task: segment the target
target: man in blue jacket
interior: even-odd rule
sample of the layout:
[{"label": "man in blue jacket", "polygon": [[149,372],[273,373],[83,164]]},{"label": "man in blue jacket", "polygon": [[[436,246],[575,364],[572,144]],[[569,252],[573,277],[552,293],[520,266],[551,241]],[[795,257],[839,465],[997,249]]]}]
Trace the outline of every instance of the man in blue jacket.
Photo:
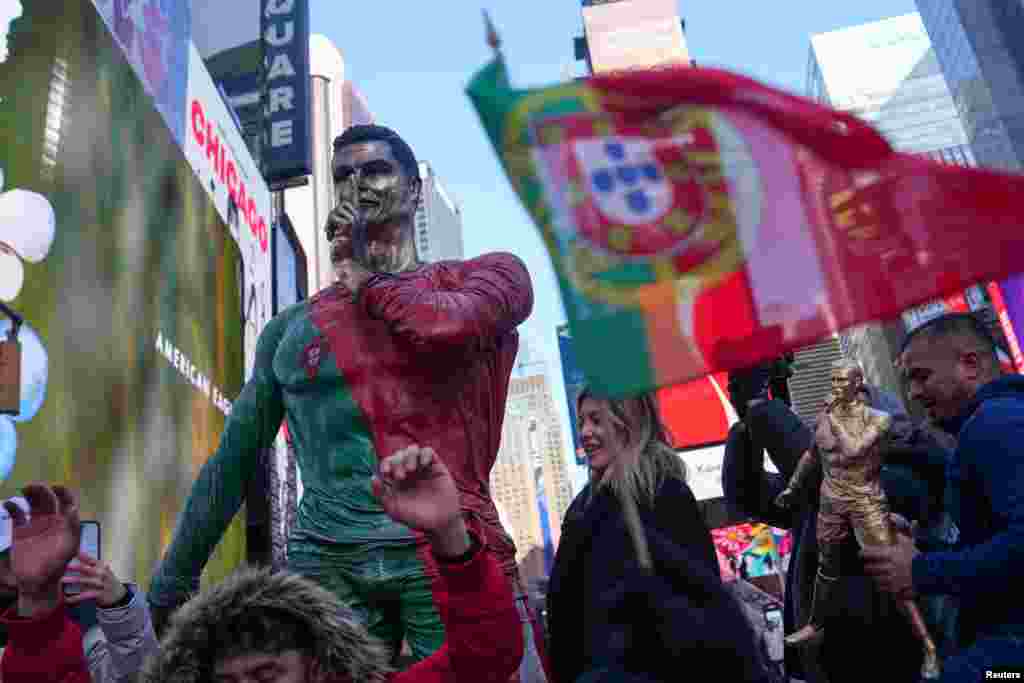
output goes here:
[{"label": "man in blue jacket", "polygon": [[901,535],[891,548],[864,548],[865,567],[884,590],[904,598],[922,594],[946,594],[960,597],[960,652],[946,661],[943,681],[985,681],[987,673],[1007,668],[1024,673],[1024,588],[1019,580],[1024,571],[1024,376],[1002,377],[995,342],[983,323],[970,314],[948,314],[911,331],[904,343],[900,361],[911,399],[919,402],[943,429],[958,436],[958,445],[947,469],[947,485],[951,491],[951,514],[960,531],[958,547],[946,552],[921,552],[909,537]]}]

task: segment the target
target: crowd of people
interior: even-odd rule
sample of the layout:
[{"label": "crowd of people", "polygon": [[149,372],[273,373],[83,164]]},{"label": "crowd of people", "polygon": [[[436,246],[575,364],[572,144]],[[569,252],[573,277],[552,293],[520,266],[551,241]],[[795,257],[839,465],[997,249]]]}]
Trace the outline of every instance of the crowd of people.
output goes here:
[{"label": "crowd of people", "polygon": [[[731,432],[723,476],[728,499],[750,515],[793,530],[795,546],[786,589],[786,632],[804,622],[829,636],[790,652],[789,672],[809,681],[917,680],[923,654],[898,601],[920,599],[942,654],[942,681],[977,681],[1024,664],[1024,604],[1017,578],[1024,556],[1024,480],[1020,444],[1024,437],[1024,377],[1001,375],[994,342],[983,325],[970,315],[948,315],[926,324],[908,336],[900,359],[910,398],[924,407],[930,419],[915,425],[895,399],[866,384],[860,387],[870,405],[894,417],[882,480],[897,533],[890,544],[861,543],[851,534],[842,549],[843,583],[824,614],[812,589],[823,557],[815,547],[822,506],[813,488],[800,504],[779,505],[803,454],[816,448],[813,435],[782,401],[771,396],[764,372],[736,373],[731,389],[744,418]],[[64,487],[33,484],[5,503],[0,533],[0,594],[8,606],[0,618],[7,639],[0,660],[3,681],[162,682],[507,681],[518,671],[526,643],[514,592],[480,525],[462,511],[456,484],[440,453],[413,445],[381,460],[371,488],[389,517],[428,538],[444,594],[444,646],[404,671],[396,671],[388,648],[337,595],[298,573],[248,567],[201,592],[176,611],[158,642],[145,598],[137,586],[120,582],[107,565],[79,551],[81,526],[75,493]],[[769,683],[779,676],[762,654],[747,618],[722,581],[710,535],[652,396],[607,401],[585,390],[578,400],[579,429],[592,477],[568,510],[548,590],[549,637],[544,678],[551,681],[669,681],[686,671],[712,671],[724,680]],[[763,470],[762,447],[776,464],[778,475]],[[80,590],[66,595],[63,587],[74,582]]]},{"label": "crowd of people", "polygon": [[[203,465],[168,549],[145,592],[116,578],[107,564],[79,551],[81,528],[76,493],[60,485],[30,484],[6,503],[0,526],[0,588],[6,644],[0,659],[2,681],[290,683],[492,681],[497,682],[672,681],[689,675],[755,683],[772,683],[781,677],[722,578],[709,530],[651,395],[612,400],[584,390],[576,407],[591,478],[567,511],[546,595],[547,639],[516,572],[514,548],[489,494],[489,474],[497,456],[510,375],[518,347],[516,329],[533,308],[530,276],[522,262],[511,254],[490,254],[463,262],[420,265],[413,249],[413,220],[422,187],[414,154],[395,132],[379,126],[354,126],[335,142],[333,162],[337,203],[326,228],[339,283],[274,318],[260,336],[252,376],[232,409],[218,451]],[[930,417],[916,424],[899,399],[864,383],[861,369],[847,364],[833,373],[833,395],[812,430],[788,407],[785,361],[732,374],[729,386],[740,420],[728,435],[722,488],[735,514],[792,530],[795,542],[785,590],[786,672],[812,683],[940,677],[946,681],[979,681],[1007,667],[1024,672],[1024,602],[1017,579],[1024,565],[1024,376],[1001,376],[995,341],[971,315],[946,315],[910,333],[898,361],[909,395]],[[199,591],[201,569],[243,501],[246,484],[285,420],[295,444],[306,488],[288,546],[288,570],[247,568]],[[414,664],[398,670],[401,642],[409,644]],[[764,470],[764,450],[779,473]]]}]

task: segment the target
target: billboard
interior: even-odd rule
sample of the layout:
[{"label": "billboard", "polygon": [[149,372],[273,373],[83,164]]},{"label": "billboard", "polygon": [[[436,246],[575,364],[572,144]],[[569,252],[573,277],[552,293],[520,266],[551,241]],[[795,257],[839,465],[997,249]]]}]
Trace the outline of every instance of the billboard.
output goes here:
[{"label": "billboard", "polygon": [[729,399],[727,372],[710,375],[695,381],[664,388],[658,391],[656,395],[665,422],[677,447],[681,449],[692,449],[722,444],[727,440],[729,429],[739,419]]},{"label": "billboard", "polygon": [[192,26],[189,2],[154,2],[146,3],[130,0],[94,0],[96,7],[151,98],[179,145],[183,144],[186,119],[186,91],[188,75],[189,49]]},{"label": "billboard", "polygon": [[309,47],[310,15],[308,0],[264,0],[261,29],[264,43],[266,92],[267,139],[263,154],[263,170],[268,181],[272,183],[310,174],[312,170],[312,132],[310,121],[311,84]]},{"label": "billboard", "polygon": [[1024,319],[1019,317],[1014,318],[1011,308],[1011,303],[1018,314],[1024,314],[1021,308],[1024,303],[1022,281],[1020,276],[1006,279],[1001,283],[992,282],[988,286],[988,291],[992,304],[993,309],[1007,343],[1009,351],[1009,362],[1004,365],[1007,372],[1024,373],[1024,354],[1021,349],[1020,342],[1014,322]]},{"label": "billboard", "polygon": [[239,111],[244,124],[264,129],[258,151],[262,174],[271,185],[312,173],[310,110],[311,91],[309,46],[310,22],[309,0],[189,0],[192,19],[192,40],[201,57],[234,108]]},{"label": "billboard", "polygon": [[636,68],[647,68],[673,63],[690,64],[682,26],[675,0],[632,0],[628,2],[585,2],[583,9],[583,20],[593,71],[599,73]]},{"label": "billboard", "polygon": [[[107,22],[117,26],[117,3],[83,0],[33,0],[10,26],[8,59],[0,65],[0,161],[4,192],[0,196],[0,242],[10,263],[17,263],[24,277],[5,292],[5,302],[25,320],[19,334],[23,372],[19,414],[0,418],[0,459],[9,464],[0,492],[6,498],[31,481],[62,483],[81,492],[81,516],[101,521],[105,558],[120,577],[146,585],[169,540],[182,505],[201,466],[215,449],[245,375],[243,290],[266,278],[257,230],[265,211],[255,178],[239,208],[246,229],[232,228],[227,221],[227,203],[215,200],[206,177],[190,166],[181,135],[169,123],[168,99],[152,96],[153,85],[143,73],[158,54],[123,49]],[[209,169],[228,167],[231,139],[217,134],[224,112],[192,83],[185,88],[185,102],[204,109],[203,126],[185,128],[184,145],[199,130],[204,136],[203,159]],[[245,530],[238,516],[205,569],[207,579],[219,580],[245,558]],[[169,3],[151,3],[146,21],[158,22]],[[0,327],[11,325],[0,315]]]}]

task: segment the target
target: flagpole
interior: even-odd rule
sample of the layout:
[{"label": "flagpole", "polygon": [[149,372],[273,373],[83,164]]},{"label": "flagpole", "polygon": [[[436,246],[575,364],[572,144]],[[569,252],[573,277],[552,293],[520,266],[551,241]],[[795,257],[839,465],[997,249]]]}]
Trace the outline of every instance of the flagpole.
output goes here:
[{"label": "flagpole", "polygon": [[495,53],[496,57],[502,57],[501,44],[501,40],[493,23],[487,9],[482,9],[486,32],[486,39],[487,43]]},{"label": "flagpole", "polygon": [[[631,539],[638,562],[642,569],[649,571],[653,570],[653,564],[650,554],[646,535],[639,514],[636,501],[633,496],[628,494],[619,497],[627,530]],[[485,25],[487,43],[493,50],[496,58],[502,58],[501,40],[488,11],[483,9],[483,17]]]}]

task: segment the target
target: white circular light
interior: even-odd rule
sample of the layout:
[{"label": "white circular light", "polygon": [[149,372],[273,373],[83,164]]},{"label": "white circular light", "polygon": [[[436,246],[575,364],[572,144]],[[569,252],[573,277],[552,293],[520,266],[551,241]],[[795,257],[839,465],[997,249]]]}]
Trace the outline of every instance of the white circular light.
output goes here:
[{"label": "white circular light", "polygon": [[24,268],[18,256],[0,250],[0,300],[5,301],[13,301],[18,295],[24,282]]},{"label": "white circular light", "polygon": [[8,243],[23,259],[32,263],[36,263],[44,259],[51,248],[55,235],[55,213],[50,203],[43,195],[25,190],[15,189],[0,194],[0,241]]},{"label": "white circular light", "polygon": [[13,469],[15,463],[17,447],[17,434],[13,423],[7,418],[0,416],[0,482],[5,481],[10,475]]}]

